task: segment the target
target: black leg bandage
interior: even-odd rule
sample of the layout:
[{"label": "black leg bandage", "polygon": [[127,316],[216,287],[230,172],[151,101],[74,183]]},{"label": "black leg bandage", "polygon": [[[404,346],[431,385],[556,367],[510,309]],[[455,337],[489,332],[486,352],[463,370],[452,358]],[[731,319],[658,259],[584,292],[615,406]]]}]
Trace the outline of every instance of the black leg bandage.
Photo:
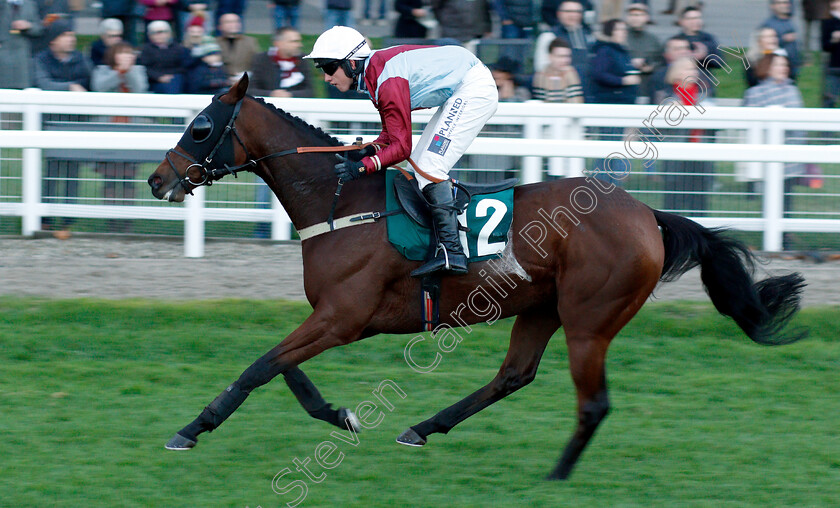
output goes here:
[{"label": "black leg bandage", "polygon": [[297,367],[292,367],[284,372],[284,378],[290,389],[301,405],[308,413],[312,417],[340,427],[339,416],[338,418],[339,411],[331,409],[331,405],[326,402],[309,378]]},{"label": "black leg bandage", "polygon": [[238,380],[229,386],[207,406],[193,422],[179,432],[185,437],[195,440],[196,436],[202,432],[214,430],[232,414],[244,401],[253,389],[265,384],[282,372],[281,364],[269,360],[269,353],[258,360],[245,370]]}]

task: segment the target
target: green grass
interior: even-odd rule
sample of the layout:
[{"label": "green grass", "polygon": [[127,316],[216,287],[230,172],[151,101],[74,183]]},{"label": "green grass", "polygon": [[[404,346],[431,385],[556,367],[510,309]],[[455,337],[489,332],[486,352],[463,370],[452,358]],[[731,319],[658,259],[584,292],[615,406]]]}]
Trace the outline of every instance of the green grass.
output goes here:
[{"label": "green grass", "polygon": [[[488,382],[504,357],[511,321],[478,327],[430,374],[420,375],[406,365],[402,351],[411,336],[383,336],[329,351],[303,366],[330,402],[353,406],[367,399],[383,379],[394,380],[407,397],[390,396],[394,406],[377,428],[360,434],[356,448],[331,436],[332,428],[308,418],[280,379],[256,391],[226,423],[189,453],[168,453],[161,447],[171,434],[189,421],[247,366],[297,326],[310,311],[305,304],[261,301],[176,302],[18,299],[3,298],[0,309],[0,506],[284,506],[300,492],[273,493],[272,478],[287,466],[293,471],[276,485],[305,479],[292,462],[311,457],[320,442],[333,441],[344,455],[340,466],[326,471],[310,462],[313,475],[327,475],[321,483],[311,482],[303,506],[577,506],[835,505],[840,496],[840,446],[837,435],[840,400],[836,397],[840,348],[837,308],[805,309],[797,321],[811,329],[811,338],[793,346],[773,349],[752,344],[728,321],[701,304],[650,304],[614,341],[607,361],[613,409],[568,483],[544,482],[574,426],[574,399],[561,332],[549,346],[535,383],[462,423],[448,435],[433,435],[425,448],[403,448],[392,441],[397,434]],[[434,351],[429,340],[414,348],[415,356],[431,359]]]}]

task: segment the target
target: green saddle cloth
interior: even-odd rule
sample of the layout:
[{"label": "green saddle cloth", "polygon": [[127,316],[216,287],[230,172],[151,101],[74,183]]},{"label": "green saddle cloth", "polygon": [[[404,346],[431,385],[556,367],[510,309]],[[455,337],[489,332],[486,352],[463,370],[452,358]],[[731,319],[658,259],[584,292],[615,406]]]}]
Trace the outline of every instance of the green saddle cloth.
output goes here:
[{"label": "green saddle cloth", "polygon": [[[512,223],[513,205],[513,188],[494,193],[473,195],[466,211],[458,216],[460,223],[470,228],[469,232],[460,231],[461,241],[469,262],[484,260],[499,256],[504,249],[508,240],[508,232]],[[433,235],[433,231],[420,225],[404,213],[386,217],[389,242],[409,260],[422,261],[427,259]],[[386,173],[386,210],[400,210],[394,187],[394,178],[400,172],[389,169]]]}]

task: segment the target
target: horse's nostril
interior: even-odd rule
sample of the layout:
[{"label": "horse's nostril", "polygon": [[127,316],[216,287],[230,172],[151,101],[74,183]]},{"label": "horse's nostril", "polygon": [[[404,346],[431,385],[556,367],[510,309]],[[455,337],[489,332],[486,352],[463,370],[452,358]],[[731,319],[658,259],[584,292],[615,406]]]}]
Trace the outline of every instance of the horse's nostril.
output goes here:
[{"label": "horse's nostril", "polygon": [[148,179],[148,183],[153,190],[155,190],[159,189],[162,183],[162,180],[160,176],[157,175],[153,175]]}]

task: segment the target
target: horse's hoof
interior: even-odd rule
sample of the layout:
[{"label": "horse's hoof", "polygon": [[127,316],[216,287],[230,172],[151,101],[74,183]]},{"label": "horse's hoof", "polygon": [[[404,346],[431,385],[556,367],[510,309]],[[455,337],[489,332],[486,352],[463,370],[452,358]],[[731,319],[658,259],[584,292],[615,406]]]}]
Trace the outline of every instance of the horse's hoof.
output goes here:
[{"label": "horse's hoof", "polygon": [[351,430],[356,433],[360,432],[362,429],[360,422],[358,418],[353,412],[346,408],[340,408],[338,413],[339,421],[343,425],[339,425],[346,430]]},{"label": "horse's hoof", "polygon": [[168,450],[181,451],[188,450],[192,448],[196,445],[196,441],[185,437],[178,433],[177,433],[166,443],[165,448]]},{"label": "horse's hoof", "polygon": [[420,436],[413,428],[409,428],[400,435],[396,440],[397,443],[405,445],[410,446],[420,447],[426,444],[426,439]]}]

